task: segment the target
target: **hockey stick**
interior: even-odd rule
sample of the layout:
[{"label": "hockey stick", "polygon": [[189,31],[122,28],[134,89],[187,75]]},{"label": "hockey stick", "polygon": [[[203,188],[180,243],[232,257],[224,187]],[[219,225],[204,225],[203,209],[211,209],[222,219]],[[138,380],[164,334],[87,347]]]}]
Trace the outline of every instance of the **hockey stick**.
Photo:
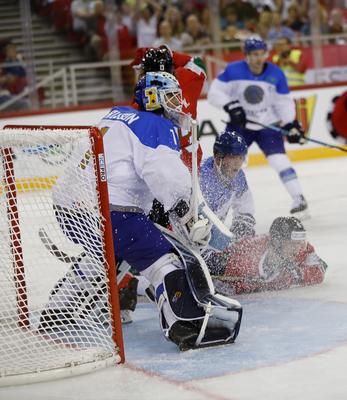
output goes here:
[{"label": "hockey stick", "polygon": [[215,275],[211,275],[211,278],[214,279],[225,282],[240,283],[249,283],[247,284],[256,283],[260,283],[265,282],[264,279],[260,278],[247,277],[237,276],[231,276]]},{"label": "hockey stick", "polygon": [[197,156],[198,146],[197,133],[198,127],[197,122],[194,118],[191,122],[192,132],[192,192],[193,212],[193,216],[194,222],[198,222],[198,189],[199,185],[198,180],[198,163]]},{"label": "hockey stick", "polygon": [[77,262],[78,261],[80,257],[70,256],[66,253],[58,248],[51,239],[48,235],[45,229],[46,228],[40,228],[38,233],[41,241],[47,250],[60,261],[66,263],[72,264]]},{"label": "hockey stick", "polygon": [[213,226],[211,232],[213,232],[210,242],[210,246],[213,243],[212,247],[217,246],[216,249],[221,250],[230,245],[232,238],[232,234],[206,204],[200,189],[198,178],[198,161],[197,157],[198,147],[198,126],[196,120],[191,120],[192,132],[192,192],[193,214],[193,218],[195,222],[198,221],[199,207],[200,209],[200,213],[211,222]]},{"label": "hockey stick", "polygon": [[[254,124],[256,124],[264,128],[267,128],[280,133],[285,136],[289,136],[289,132],[286,130],[281,128],[274,125],[269,125],[263,124],[257,121],[247,119],[247,122]],[[326,147],[327,147],[339,150],[347,153],[347,149],[340,146],[335,145],[331,144],[318,140],[307,137],[305,137],[305,140],[314,143],[322,145]]]}]

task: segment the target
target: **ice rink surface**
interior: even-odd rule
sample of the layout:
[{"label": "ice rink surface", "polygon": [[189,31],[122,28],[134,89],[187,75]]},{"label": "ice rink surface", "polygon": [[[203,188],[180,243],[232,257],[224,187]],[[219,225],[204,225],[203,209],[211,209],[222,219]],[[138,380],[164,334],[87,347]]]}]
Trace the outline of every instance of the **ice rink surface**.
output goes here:
[{"label": "ice rink surface", "polygon": [[[310,243],[314,245],[319,256],[328,263],[328,268],[325,281],[320,286],[287,290],[282,292],[257,294],[238,297],[244,307],[244,316],[240,333],[235,344],[227,346],[179,353],[174,345],[163,338],[160,332],[156,311],[152,305],[144,303],[139,304],[133,324],[126,326],[124,330],[127,361],[125,365],[98,371],[92,374],[52,382],[0,389],[0,400],[76,400],[183,399],[238,400],[274,400],[282,399],[334,400],[347,400],[347,262],[347,158],[342,158],[296,163],[295,166],[309,204],[311,219],[305,222]],[[258,167],[245,170],[255,198],[258,233],[265,233],[275,217],[288,214],[291,202],[277,175],[268,167]]]}]

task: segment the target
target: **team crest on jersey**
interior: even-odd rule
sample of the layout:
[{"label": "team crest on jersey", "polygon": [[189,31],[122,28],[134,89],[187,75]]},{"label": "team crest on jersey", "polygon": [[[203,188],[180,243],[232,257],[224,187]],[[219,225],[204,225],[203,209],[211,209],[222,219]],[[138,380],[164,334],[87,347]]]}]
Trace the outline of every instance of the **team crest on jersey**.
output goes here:
[{"label": "team crest on jersey", "polygon": [[247,103],[252,104],[257,104],[261,103],[264,97],[264,91],[262,87],[255,85],[249,85],[251,86],[247,86],[244,92],[244,97]]}]

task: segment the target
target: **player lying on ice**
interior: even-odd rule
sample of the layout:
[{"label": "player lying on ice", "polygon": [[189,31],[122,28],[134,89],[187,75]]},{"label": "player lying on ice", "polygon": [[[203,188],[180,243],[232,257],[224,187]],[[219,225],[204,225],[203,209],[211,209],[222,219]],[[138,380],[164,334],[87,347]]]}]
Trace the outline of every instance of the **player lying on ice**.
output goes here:
[{"label": "player lying on ice", "polygon": [[216,285],[221,292],[237,294],[261,291],[286,289],[292,287],[313,285],[321,283],[324,278],[327,265],[315,252],[314,247],[307,241],[305,229],[301,221],[294,217],[278,217],[273,222],[267,235],[259,235],[242,239],[223,252],[211,254],[207,262],[211,273],[215,278]]},{"label": "player lying on ice", "polygon": [[[275,219],[270,229],[269,235],[255,235],[255,224],[253,199],[242,167],[247,155],[247,145],[241,136],[235,131],[226,129],[220,136],[216,138],[213,149],[213,156],[203,162],[200,175],[200,186],[206,203],[221,220],[226,222],[228,214],[232,211],[232,217],[230,229],[236,241],[223,252],[205,251],[204,257],[219,289],[224,289],[228,293],[240,293],[264,290],[277,290],[294,286],[318,284],[323,281],[327,265],[315,254],[313,246],[306,241],[306,232],[300,220],[294,217],[280,217]],[[215,240],[212,227],[212,238],[210,245]]]},{"label": "player lying on ice", "polygon": [[[135,98],[140,110],[129,107],[115,107],[98,123],[103,135],[114,245],[117,260],[124,260],[148,280],[153,287],[161,325],[165,337],[177,344],[181,350],[211,345],[231,343],[237,338],[243,310],[238,302],[214,293],[214,288],[205,263],[197,250],[207,245],[210,237],[211,224],[206,218],[199,216],[198,220],[194,219],[191,203],[192,186],[190,173],[181,160],[177,130],[181,120],[187,116],[182,113],[182,97],[180,87],[175,77],[165,72],[150,72],[140,79],[135,89]],[[67,311],[70,324],[77,299],[66,296],[68,281],[77,278],[81,290],[93,291],[88,277],[83,274],[83,258],[88,258],[88,248],[85,248],[85,256],[81,255],[80,260],[56,286],[51,295],[47,308],[41,316],[41,325],[46,327],[56,312],[57,305]],[[54,188],[55,209],[58,221],[66,235],[83,246],[83,237],[72,237],[71,225],[88,216],[78,209],[78,205],[62,203],[64,187],[62,178]],[[174,230],[177,234],[163,234],[147,216],[154,198],[158,199],[172,215]],[[59,295],[65,291],[64,302]],[[81,168],[81,162],[76,168]]]}]

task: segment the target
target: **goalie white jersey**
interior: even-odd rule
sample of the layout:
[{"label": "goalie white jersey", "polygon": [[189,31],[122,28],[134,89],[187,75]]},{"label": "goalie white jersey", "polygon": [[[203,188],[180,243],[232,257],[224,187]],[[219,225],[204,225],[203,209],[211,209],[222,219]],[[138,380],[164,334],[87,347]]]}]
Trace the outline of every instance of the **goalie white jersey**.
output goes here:
[{"label": "goalie white jersey", "polygon": [[[109,200],[114,205],[139,207],[147,213],[150,209],[154,198],[163,203],[166,210],[170,209],[180,198],[189,202],[191,191],[191,180],[189,172],[180,159],[180,145],[176,126],[169,120],[153,113],[138,111],[130,107],[115,107],[103,118],[98,126],[104,134],[103,138],[108,182]],[[59,179],[54,189],[54,196],[55,204],[67,207],[80,207],[84,205],[74,203],[74,198],[81,198],[81,188],[77,187],[77,196],[70,192],[67,197],[64,192],[64,182],[70,178],[67,174]],[[92,167],[88,162],[85,145],[81,142],[79,147],[73,150],[80,153],[81,163],[77,166],[72,166],[81,174],[89,175]],[[170,185],[165,184],[170,181]]]}]

